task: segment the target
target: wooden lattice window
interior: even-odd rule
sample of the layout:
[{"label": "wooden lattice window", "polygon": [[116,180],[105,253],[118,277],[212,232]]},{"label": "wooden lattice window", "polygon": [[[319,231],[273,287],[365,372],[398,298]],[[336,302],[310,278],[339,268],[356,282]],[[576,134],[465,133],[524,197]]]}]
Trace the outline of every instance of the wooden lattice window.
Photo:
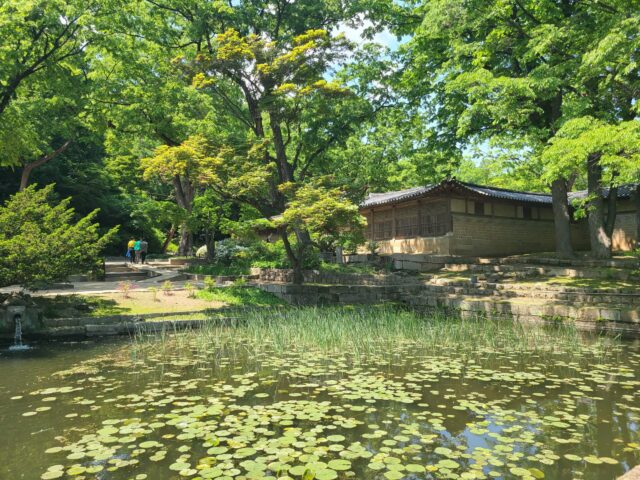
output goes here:
[{"label": "wooden lattice window", "polygon": [[374,240],[384,240],[391,239],[393,234],[392,214],[391,211],[384,211],[382,212],[375,212],[374,216],[373,231],[373,236]]},{"label": "wooden lattice window", "polygon": [[421,210],[420,221],[420,231],[418,235],[428,237],[442,236],[444,235],[452,230],[452,225],[451,216],[446,202],[432,202],[424,205]]},{"label": "wooden lattice window", "polygon": [[420,210],[418,206],[413,206],[396,209],[396,237],[402,238],[418,236],[420,231]]}]

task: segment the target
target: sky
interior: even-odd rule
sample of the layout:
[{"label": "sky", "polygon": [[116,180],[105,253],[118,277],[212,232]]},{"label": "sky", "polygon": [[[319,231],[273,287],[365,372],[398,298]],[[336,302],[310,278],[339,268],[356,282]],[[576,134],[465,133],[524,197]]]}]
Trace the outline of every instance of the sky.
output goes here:
[{"label": "sky", "polygon": [[[355,43],[363,43],[371,40],[363,38],[363,33],[368,27],[372,26],[371,21],[365,20],[356,28],[343,24],[342,28],[339,28],[337,32],[344,33],[347,39]],[[392,51],[396,51],[400,44],[407,40],[407,38],[398,39],[398,38],[386,29],[385,28],[382,32],[376,33],[371,41],[378,43],[383,46],[387,47]]]}]

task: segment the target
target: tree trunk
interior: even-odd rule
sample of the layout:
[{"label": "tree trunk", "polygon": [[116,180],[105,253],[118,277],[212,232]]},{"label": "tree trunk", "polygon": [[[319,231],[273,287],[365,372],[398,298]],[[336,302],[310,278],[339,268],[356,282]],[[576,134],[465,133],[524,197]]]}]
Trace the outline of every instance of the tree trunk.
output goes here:
[{"label": "tree trunk", "polygon": [[183,256],[190,256],[193,243],[193,236],[188,227],[187,222],[184,222],[180,228],[180,240],[179,244],[178,255]]},{"label": "tree trunk", "polygon": [[635,243],[635,247],[640,249],[640,182],[636,187],[636,188],[633,194],[634,202],[636,210],[636,222]]},{"label": "tree trunk", "polygon": [[[173,185],[177,203],[186,213],[188,217],[190,215],[193,207],[193,201],[195,190],[188,178],[182,178],[176,174],[173,179]],[[191,249],[193,244],[193,235],[189,228],[188,222],[185,219],[180,228],[180,238],[178,254],[182,256],[187,256],[191,253]]]},{"label": "tree trunk", "polygon": [[20,184],[19,191],[22,191],[28,187],[30,175],[34,169],[46,163],[54,158],[63,152],[68,148],[71,143],[71,140],[67,140],[59,148],[35,161],[25,164],[22,171]]},{"label": "tree trunk", "polygon": [[213,262],[215,258],[215,241],[216,231],[206,233],[205,244],[207,249],[206,260],[209,262]]},{"label": "tree trunk", "polygon": [[601,183],[602,177],[602,169],[599,163],[601,154],[590,154],[587,161],[587,171],[588,193],[589,197],[588,206],[588,221],[591,251],[591,255],[595,258],[602,259],[606,259],[611,258],[611,239],[607,234],[605,227],[604,216],[604,205],[602,187]]},{"label": "tree trunk", "polygon": [[609,238],[613,240],[613,232],[614,232],[617,213],[617,208],[618,186],[609,188],[607,200],[607,213],[605,225],[605,230]]},{"label": "tree trunk", "polygon": [[571,241],[571,222],[567,192],[567,182],[564,178],[560,178],[553,181],[551,186],[552,194],[552,202],[554,217],[555,239],[556,253],[561,258],[572,258],[574,254]]},{"label": "tree trunk", "polygon": [[172,224],[170,228],[167,233],[166,238],[161,248],[161,253],[165,254],[169,246],[175,235],[175,225]]},{"label": "tree trunk", "polygon": [[302,255],[300,254],[296,255],[290,243],[286,229],[287,228],[282,228],[280,232],[284,244],[288,259],[293,271],[293,284],[299,285],[304,283],[304,277],[302,261]]}]

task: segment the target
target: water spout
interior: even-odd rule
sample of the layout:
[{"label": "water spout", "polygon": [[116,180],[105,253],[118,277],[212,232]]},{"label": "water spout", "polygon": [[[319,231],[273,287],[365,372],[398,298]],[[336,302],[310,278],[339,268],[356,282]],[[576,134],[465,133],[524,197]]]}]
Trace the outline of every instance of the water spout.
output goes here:
[{"label": "water spout", "polygon": [[15,329],[14,338],[14,345],[9,348],[10,351],[18,351],[27,350],[31,347],[23,344],[22,333],[22,317],[19,313],[14,316]]}]

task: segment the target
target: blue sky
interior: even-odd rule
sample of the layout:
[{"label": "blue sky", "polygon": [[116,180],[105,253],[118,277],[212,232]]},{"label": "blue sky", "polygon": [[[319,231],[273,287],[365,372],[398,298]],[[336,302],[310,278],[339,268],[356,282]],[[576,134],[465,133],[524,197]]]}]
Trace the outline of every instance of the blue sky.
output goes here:
[{"label": "blue sky", "polygon": [[375,34],[372,40],[365,39],[362,35],[365,29],[371,26],[370,21],[364,21],[356,28],[346,25],[346,24],[339,28],[338,32],[344,33],[347,38],[348,39],[356,43],[363,43],[368,41],[372,41],[388,48],[393,51],[397,49],[400,44],[406,40],[404,38],[400,40],[394,35],[386,29],[381,32]]}]

